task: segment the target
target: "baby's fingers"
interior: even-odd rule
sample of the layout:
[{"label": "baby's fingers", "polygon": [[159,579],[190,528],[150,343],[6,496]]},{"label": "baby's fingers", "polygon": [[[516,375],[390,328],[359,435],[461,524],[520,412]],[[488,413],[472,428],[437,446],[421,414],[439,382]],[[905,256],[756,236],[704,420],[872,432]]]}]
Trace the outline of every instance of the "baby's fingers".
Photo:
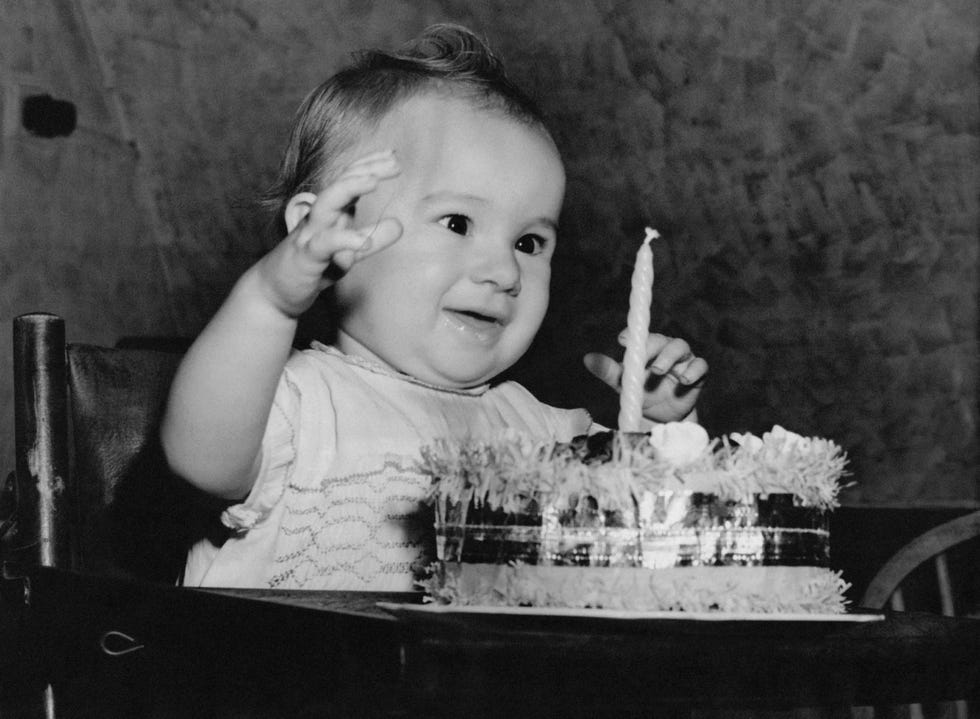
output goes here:
[{"label": "baby's fingers", "polygon": [[[680,383],[686,385],[693,385],[700,381],[708,371],[708,365],[704,360],[695,356],[687,342],[682,339],[670,337],[659,333],[651,333],[648,338],[646,348],[648,360],[648,369],[653,375],[668,376]],[[619,335],[620,343],[625,345],[626,339],[626,331]]]},{"label": "baby's fingers", "polygon": [[671,338],[654,334],[648,342],[648,351],[652,359],[649,366],[652,373],[658,375],[666,375],[685,385],[691,385],[700,381],[707,372],[708,367],[706,362],[701,358],[695,356],[687,342],[678,338]]},{"label": "baby's fingers", "polygon": [[349,225],[352,209],[358,198],[377,189],[380,183],[399,174],[400,168],[392,152],[388,151],[367,156],[347,167],[338,179],[327,186],[318,196],[311,209],[307,220],[313,232],[338,226],[344,229]]},{"label": "baby's fingers", "polygon": [[584,364],[588,371],[614,389],[619,390],[622,373],[622,365],[611,358],[602,354],[593,352],[584,355],[583,360]]},{"label": "baby's fingers", "polygon": [[354,254],[354,260],[357,261],[382,250],[394,243],[400,238],[403,230],[401,223],[396,218],[383,218],[373,225],[360,228],[359,233],[366,238],[364,242]]},{"label": "baby's fingers", "polygon": [[690,386],[698,385],[702,383],[708,371],[708,364],[703,358],[693,356],[688,359],[677,363],[667,371],[667,375],[673,378],[683,385]]},{"label": "baby's fingers", "polygon": [[402,233],[402,224],[394,218],[384,218],[374,225],[357,230],[348,230],[346,234],[352,238],[351,244],[333,254],[326,272],[327,279],[335,281],[344,275],[357,262],[388,247],[399,239]]}]

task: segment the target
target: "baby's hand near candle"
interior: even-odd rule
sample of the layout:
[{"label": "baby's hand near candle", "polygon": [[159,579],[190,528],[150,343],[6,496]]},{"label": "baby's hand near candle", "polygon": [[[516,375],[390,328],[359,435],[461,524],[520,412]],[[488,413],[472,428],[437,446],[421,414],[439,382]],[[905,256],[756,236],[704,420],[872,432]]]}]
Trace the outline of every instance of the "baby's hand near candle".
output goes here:
[{"label": "baby's hand near candle", "polygon": [[[695,419],[694,410],[708,370],[707,361],[694,355],[688,343],[682,339],[651,332],[647,341],[647,376],[642,406],[643,415],[648,420],[659,422],[679,421],[686,418]],[[622,364],[605,355],[594,352],[584,356],[585,367],[600,379],[618,391],[622,375]],[[620,344],[625,345],[626,337],[625,332],[619,335]]]},{"label": "baby's hand near candle", "polygon": [[287,316],[296,317],[311,305],[319,293],[348,271],[354,263],[387,247],[399,239],[402,231],[401,223],[392,218],[384,218],[359,226],[355,223],[354,210],[358,198],[376,190],[382,181],[395,177],[401,171],[392,151],[384,151],[365,156],[347,166],[336,179],[317,193],[301,191],[290,202],[285,215],[289,235],[255,265],[268,299]]},{"label": "baby's hand near candle", "polygon": [[687,418],[696,419],[693,413],[708,370],[707,362],[702,358],[695,356],[687,342],[679,338],[672,338],[652,332],[647,343],[649,376],[646,381],[643,405],[644,418],[658,422],[678,421]]}]

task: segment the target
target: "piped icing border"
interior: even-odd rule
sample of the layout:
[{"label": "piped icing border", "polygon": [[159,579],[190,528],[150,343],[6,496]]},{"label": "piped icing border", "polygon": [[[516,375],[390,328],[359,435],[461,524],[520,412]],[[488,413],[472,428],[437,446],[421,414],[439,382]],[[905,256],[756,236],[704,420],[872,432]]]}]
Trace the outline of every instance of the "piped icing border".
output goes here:
[{"label": "piped icing border", "polygon": [[636,568],[552,567],[524,565],[517,563],[499,565],[446,563],[424,584],[432,602],[462,606],[519,606],[609,609],[639,611],[716,612],[782,614],[838,614],[846,612],[844,593],[848,586],[837,571],[812,567],[742,567],[674,568],[652,571]]},{"label": "piped icing border", "polygon": [[756,494],[791,494],[803,505],[828,510],[838,507],[842,479],[846,474],[847,454],[831,440],[804,437],[777,426],[759,437],[749,433],[735,433],[710,440],[704,428],[688,421],[655,425],[650,433],[603,433],[565,443],[524,437],[512,431],[487,439],[440,439],[422,448],[422,470],[434,478],[428,499],[436,506],[437,518],[445,521],[446,509],[466,502],[514,513],[525,512],[528,505],[570,507],[586,496],[592,497],[604,511],[631,511],[646,496],[667,491],[689,491],[715,495],[741,502]]}]

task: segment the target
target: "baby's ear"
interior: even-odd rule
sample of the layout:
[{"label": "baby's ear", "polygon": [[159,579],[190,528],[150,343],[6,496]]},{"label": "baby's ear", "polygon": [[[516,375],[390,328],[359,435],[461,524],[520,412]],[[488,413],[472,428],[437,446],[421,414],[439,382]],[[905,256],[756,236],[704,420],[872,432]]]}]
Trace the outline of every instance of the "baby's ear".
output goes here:
[{"label": "baby's ear", "polygon": [[284,213],[284,217],[287,233],[292,232],[302,219],[308,215],[317,197],[314,193],[308,192],[301,192],[291,198],[287,204]]}]

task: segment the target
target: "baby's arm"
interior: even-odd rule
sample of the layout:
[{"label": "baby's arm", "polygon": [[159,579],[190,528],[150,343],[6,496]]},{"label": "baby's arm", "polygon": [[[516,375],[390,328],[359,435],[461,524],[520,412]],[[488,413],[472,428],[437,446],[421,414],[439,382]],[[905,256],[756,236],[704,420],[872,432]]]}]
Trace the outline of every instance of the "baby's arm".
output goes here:
[{"label": "baby's arm", "polygon": [[239,499],[247,494],[256,478],[261,442],[281,373],[288,358],[299,315],[311,305],[319,293],[357,261],[390,245],[400,237],[401,225],[390,218],[356,230],[349,209],[358,197],[375,190],[382,180],[398,175],[399,169],[392,152],[370,154],[346,168],[339,178],[319,194],[301,193],[291,200],[285,214],[289,235],[241,277],[217,313],[195,341],[180,365],[174,380],[161,427],[161,442],[172,469],[200,489],[228,499]]},{"label": "baby's arm", "polygon": [[[649,371],[642,408],[643,416],[648,420],[659,422],[678,421],[684,419],[698,421],[695,408],[708,368],[706,361],[694,355],[686,341],[651,332],[647,341],[647,364]],[[623,369],[620,363],[605,355],[597,353],[588,353],[584,358],[585,365],[589,371],[619,392]],[[626,336],[625,332],[619,335],[619,343],[625,345]]]}]

